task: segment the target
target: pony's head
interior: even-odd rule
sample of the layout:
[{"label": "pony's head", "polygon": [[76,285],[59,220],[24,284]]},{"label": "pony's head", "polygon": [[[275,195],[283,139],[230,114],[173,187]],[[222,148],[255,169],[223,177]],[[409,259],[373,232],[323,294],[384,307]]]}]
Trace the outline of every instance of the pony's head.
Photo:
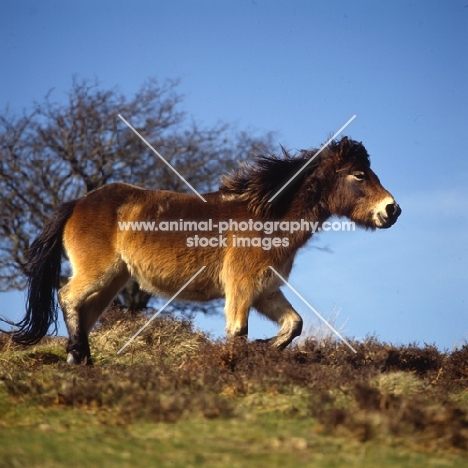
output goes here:
[{"label": "pony's head", "polygon": [[388,228],[394,224],[401,213],[401,209],[393,197],[381,184],[376,174],[371,170],[369,156],[363,144],[344,137],[340,141],[331,143],[325,154],[321,157],[320,162],[310,177],[316,181],[320,179],[321,189],[321,202],[325,203],[331,215],[344,216],[355,222],[356,224],[369,229],[382,228]]},{"label": "pony's head", "polygon": [[333,141],[318,154],[319,150],[302,151],[299,155],[292,157],[283,148],[283,157],[272,155],[264,155],[249,163],[243,164],[237,171],[222,178],[220,189],[226,199],[234,194],[240,199],[246,201],[251,212],[266,219],[281,219],[285,217],[299,219],[307,218],[322,221],[333,215],[346,217],[365,228],[387,228],[394,224],[402,211],[390,193],[384,189],[375,173],[371,170],[369,156],[363,144],[344,137],[339,141]]}]

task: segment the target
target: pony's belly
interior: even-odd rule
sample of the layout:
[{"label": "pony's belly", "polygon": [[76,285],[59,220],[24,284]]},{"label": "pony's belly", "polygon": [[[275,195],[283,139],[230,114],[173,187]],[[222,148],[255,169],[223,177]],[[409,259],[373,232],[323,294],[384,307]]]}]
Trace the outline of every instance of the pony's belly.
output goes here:
[{"label": "pony's belly", "polygon": [[139,282],[141,288],[145,291],[156,296],[171,297],[178,293],[176,298],[173,299],[178,300],[200,302],[205,302],[225,297],[223,292],[218,291],[187,288],[181,291],[178,294],[179,289],[167,288],[163,288],[159,285],[149,284],[142,284]]},{"label": "pony's belly", "polygon": [[[204,302],[224,297],[224,292],[220,285],[213,281],[207,280],[207,277],[197,278],[187,284],[196,273],[187,277],[177,276],[173,276],[169,278],[162,276],[157,276],[149,278],[146,276],[141,276],[137,274],[132,275],[136,279],[143,290],[153,295],[160,296],[171,297],[177,294],[177,299],[189,301]],[[201,276],[206,272],[202,271],[199,276]]]}]

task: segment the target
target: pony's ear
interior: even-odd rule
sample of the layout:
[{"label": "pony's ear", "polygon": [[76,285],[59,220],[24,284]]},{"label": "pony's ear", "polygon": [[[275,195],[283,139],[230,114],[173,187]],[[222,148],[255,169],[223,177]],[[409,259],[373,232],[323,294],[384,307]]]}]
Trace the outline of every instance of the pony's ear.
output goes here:
[{"label": "pony's ear", "polygon": [[363,164],[370,165],[369,156],[367,151],[362,143],[348,138],[349,137],[343,137],[337,145],[336,154],[339,159],[342,163],[353,162],[358,160]]},{"label": "pony's ear", "polygon": [[338,154],[341,160],[346,159],[346,157],[351,149],[352,143],[348,138],[349,137],[345,136],[343,137],[342,137],[338,144]]},{"label": "pony's ear", "polygon": [[343,136],[345,137],[342,137],[339,143],[339,145],[340,149],[345,150],[349,149],[350,145],[350,141],[347,136]]}]

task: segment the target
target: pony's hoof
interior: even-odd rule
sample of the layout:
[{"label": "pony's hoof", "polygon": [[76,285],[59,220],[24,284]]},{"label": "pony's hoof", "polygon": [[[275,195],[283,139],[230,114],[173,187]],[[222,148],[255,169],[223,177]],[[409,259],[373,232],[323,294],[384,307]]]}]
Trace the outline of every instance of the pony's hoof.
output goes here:
[{"label": "pony's hoof", "polygon": [[80,359],[77,355],[77,353],[69,352],[67,356],[67,361],[66,359],[67,364],[72,365],[86,364],[87,365],[93,365],[93,363],[91,357],[86,357],[82,359]]},{"label": "pony's hoof", "polygon": [[79,364],[73,355],[73,353],[68,353],[66,362],[70,365]]},{"label": "pony's hoof", "polygon": [[259,344],[269,344],[271,342],[272,338],[267,338],[269,339],[258,339],[254,340],[254,343]]}]

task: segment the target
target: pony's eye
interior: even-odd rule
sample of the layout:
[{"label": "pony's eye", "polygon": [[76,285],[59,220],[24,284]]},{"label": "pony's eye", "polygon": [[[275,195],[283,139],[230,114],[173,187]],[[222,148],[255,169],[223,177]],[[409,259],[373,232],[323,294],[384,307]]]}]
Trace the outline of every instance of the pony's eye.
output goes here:
[{"label": "pony's eye", "polygon": [[363,181],[365,178],[365,173],[361,171],[360,171],[353,173],[353,177],[354,176],[356,180],[361,181]]}]

